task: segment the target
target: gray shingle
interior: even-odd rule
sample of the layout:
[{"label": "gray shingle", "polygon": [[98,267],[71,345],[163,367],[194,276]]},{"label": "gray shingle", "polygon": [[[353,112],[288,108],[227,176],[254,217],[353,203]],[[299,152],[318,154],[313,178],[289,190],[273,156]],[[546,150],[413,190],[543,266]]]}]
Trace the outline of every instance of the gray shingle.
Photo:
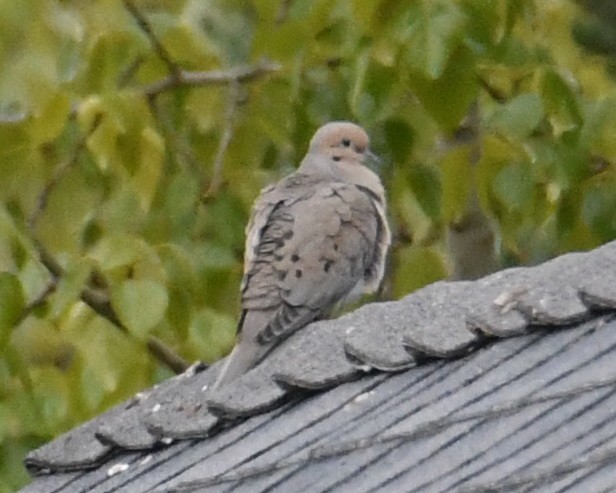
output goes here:
[{"label": "gray shingle", "polygon": [[205,402],[205,398],[208,387],[213,381],[220,365],[202,371],[188,371],[177,377],[175,384],[164,393],[156,395],[144,402],[140,409],[143,424],[149,432],[160,438],[183,439],[206,436],[211,429],[219,422],[218,418],[210,412]]},{"label": "gray shingle", "polygon": [[[371,367],[385,371],[398,371],[412,367],[416,365],[416,360],[410,352],[403,346],[403,336],[405,325],[399,323],[400,319],[404,318],[405,308],[401,303],[391,302],[367,304],[346,316],[349,331],[345,339],[344,350],[354,359]],[[377,332],[373,327],[380,327]]]}]

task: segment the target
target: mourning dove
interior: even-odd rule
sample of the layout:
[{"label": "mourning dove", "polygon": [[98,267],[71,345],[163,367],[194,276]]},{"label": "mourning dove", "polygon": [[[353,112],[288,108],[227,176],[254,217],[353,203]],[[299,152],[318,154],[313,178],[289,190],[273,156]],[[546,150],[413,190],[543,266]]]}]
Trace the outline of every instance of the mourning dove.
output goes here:
[{"label": "mourning dove", "polygon": [[213,388],[238,377],[260,362],[277,343],[316,319],[322,317],[334,308],[357,299],[362,294],[377,291],[383,276],[386,254],[391,238],[385,212],[386,206],[384,190],[378,176],[363,164],[374,155],[369,150],[369,137],[361,127],[349,122],[331,122],[319,128],[311,140],[308,152],[296,171],[279,182],[263,189],[253,208],[252,215],[246,230],[244,276],[241,284],[242,312],[238,328],[238,342],[224,364]]}]

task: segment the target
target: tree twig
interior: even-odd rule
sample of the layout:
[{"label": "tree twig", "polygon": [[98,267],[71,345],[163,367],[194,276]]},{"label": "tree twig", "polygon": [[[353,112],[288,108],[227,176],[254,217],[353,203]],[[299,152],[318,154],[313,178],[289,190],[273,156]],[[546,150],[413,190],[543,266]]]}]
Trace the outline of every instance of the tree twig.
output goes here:
[{"label": "tree twig", "polygon": [[53,293],[57,287],[57,283],[55,279],[52,279],[41,293],[31,302],[26,306],[25,306],[17,319],[14,323],[15,326],[19,325],[22,321],[26,319],[28,315],[38,308],[44,304],[49,295]]},{"label": "tree twig", "polygon": [[504,94],[498,89],[489,84],[489,82],[482,77],[478,75],[478,80],[479,84],[488,94],[493,100],[499,103],[506,103],[506,95]]},{"label": "tree twig", "polygon": [[206,190],[202,193],[202,201],[205,201],[217,195],[223,182],[222,173],[226,153],[232,139],[237,110],[240,103],[240,91],[241,87],[238,81],[230,82],[228,100],[225,115],[224,124],[212,167],[212,177],[209,185]]},{"label": "tree twig", "polygon": [[122,70],[117,78],[116,84],[118,88],[123,88],[131,81],[135,74],[144,62],[144,57],[140,55],[135,58],[127,67]]},{"label": "tree twig", "polygon": [[288,18],[289,12],[292,6],[294,0],[281,0],[278,9],[275,19],[275,25],[279,26],[285,22]]},{"label": "tree twig", "polygon": [[183,373],[189,366],[188,362],[164,344],[164,342],[155,336],[149,336],[146,343],[149,351],[157,360],[165,362],[166,366],[176,373],[176,374]]},{"label": "tree twig", "polygon": [[[98,314],[112,323],[123,332],[130,333],[129,329],[122,323],[112,306],[107,294],[99,290],[84,286],[80,294],[80,299],[94,311]],[[153,336],[149,336],[146,340],[146,344],[150,353],[153,357],[176,373],[180,373],[188,368],[189,363],[169,348],[159,339]],[[32,238],[33,243],[42,264],[50,273],[53,279],[52,286],[56,284],[58,280],[64,276],[65,272],[63,268],[47,250],[36,238]]]},{"label": "tree twig", "polygon": [[143,91],[148,98],[155,97],[161,93],[176,89],[180,87],[193,87],[215,85],[222,85],[231,82],[247,82],[281,70],[281,65],[277,63],[269,61],[262,61],[254,65],[247,65],[235,67],[227,70],[197,71],[190,71],[180,70],[176,76],[171,75],[144,87]]},{"label": "tree twig", "polygon": [[171,75],[171,77],[176,78],[179,76],[180,70],[176,63],[157,37],[147,19],[141,13],[134,4],[132,0],[123,0],[123,3],[126,8],[133,17],[141,29],[147,36],[158,57],[165,63]]},{"label": "tree twig", "polygon": [[37,198],[37,203],[34,211],[30,214],[27,225],[30,232],[34,233],[37,222],[45,208],[49,199],[49,195],[58,182],[65,174],[71,168],[76,165],[86,145],[88,139],[100,124],[102,119],[102,115],[97,113],[88,132],[79,139],[72,151],[69,158],[55,170],[52,177]]},{"label": "tree twig", "polygon": [[[226,70],[200,71],[189,71],[181,69],[160,41],[147,19],[139,10],[131,0],[123,0],[124,5],[148,38],[159,59],[163,61],[167,67],[170,74],[166,77],[145,87],[144,92],[147,98],[151,99],[164,92],[184,86],[193,86],[218,85],[231,82],[242,82],[254,79],[281,69],[279,64],[269,61],[262,61],[254,65],[241,66]],[[283,3],[291,3],[286,1]]]},{"label": "tree twig", "polygon": [[178,164],[196,176],[200,176],[202,168],[201,163],[195,155],[190,143],[186,139],[174,126],[170,112],[168,107],[162,104],[156,98],[148,98],[151,113],[160,124],[166,142],[169,142],[170,148],[178,160]]}]

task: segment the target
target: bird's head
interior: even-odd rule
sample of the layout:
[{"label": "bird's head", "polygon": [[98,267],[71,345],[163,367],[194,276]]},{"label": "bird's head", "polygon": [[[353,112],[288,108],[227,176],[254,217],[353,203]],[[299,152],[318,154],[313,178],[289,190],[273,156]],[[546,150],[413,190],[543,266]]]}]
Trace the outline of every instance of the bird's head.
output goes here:
[{"label": "bird's head", "polygon": [[378,175],[365,165],[371,161],[378,162],[378,158],[369,150],[369,138],[366,132],[360,127],[350,122],[330,122],[319,128],[311,140],[308,153],[300,165],[298,172],[326,180],[339,181],[363,187],[368,189],[383,202],[384,192]]},{"label": "bird's head", "polygon": [[369,149],[369,138],[364,129],[354,123],[341,121],[328,123],[319,128],[311,140],[310,145],[309,152],[326,157],[336,163],[345,164],[366,164],[366,160],[379,160]]}]

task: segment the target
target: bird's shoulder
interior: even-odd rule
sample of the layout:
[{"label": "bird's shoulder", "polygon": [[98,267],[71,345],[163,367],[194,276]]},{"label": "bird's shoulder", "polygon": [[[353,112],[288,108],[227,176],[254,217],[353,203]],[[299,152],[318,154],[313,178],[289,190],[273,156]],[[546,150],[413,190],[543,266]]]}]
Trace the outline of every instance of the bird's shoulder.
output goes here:
[{"label": "bird's shoulder", "polygon": [[368,204],[377,198],[375,194],[371,193],[368,189],[351,183],[335,180],[331,180],[300,173],[293,173],[275,184],[264,188],[255,204],[257,208],[270,206],[284,202],[287,206],[305,200],[314,200],[329,199],[350,204]]},{"label": "bird's shoulder", "polygon": [[264,188],[254,205],[251,218],[247,226],[247,246],[254,246],[260,241],[262,230],[276,222],[295,224],[295,228],[304,229],[315,232],[319,231],[318,225],[326,223],[333,218],[336,223],[362,220],[371,218],[374,214],[376,197],[369,190],[351,183],[333,180],[327,180],[307,174],[295,172],[277,183]]}]

